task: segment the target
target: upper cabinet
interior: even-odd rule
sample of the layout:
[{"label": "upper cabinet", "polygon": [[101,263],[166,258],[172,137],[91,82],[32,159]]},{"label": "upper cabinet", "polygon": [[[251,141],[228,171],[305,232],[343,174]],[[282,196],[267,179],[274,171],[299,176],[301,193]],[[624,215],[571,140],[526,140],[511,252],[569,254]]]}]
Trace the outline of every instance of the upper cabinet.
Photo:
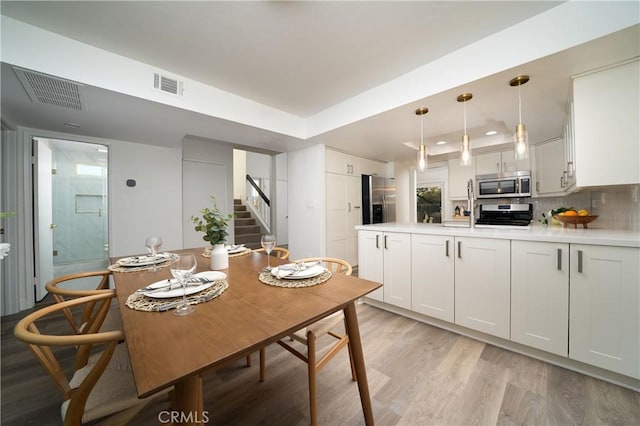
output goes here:
[{"label": "upper cabinet", "polygon": [[363,174],[368,175],[381,176],[385,176],[385,168],[386,164],[380,161],[372,160],[348,154],[330,149],[326,149],[326,172],[347,175],[359,176]]},{"label": "upper cabinet", "polygon": [[575,78],[573,85],[573,139],[575,154],[576,187],[631,184],[640,184],[640,132],[638,124],[640,113],[640,101],[638,95],[640,91],[640,63],[636,59],[624,64]]},{"label": "upper cabinet", "polygon": [[474,160],[470,166],[460,166],[460,159],[450,159],[448,162],[448,192],[449,198],[453,200],[458,199],[467,199],[467,184],[470,178],[475,180],[476,172],[476,165]]},{"label": "upper cabinet", "polygon": [[560,195],[565,189],[565,178],[566,174],[565,163],[565,144],[563,138],[559,138],[536,145],[535,152],[536,159],[535,182],[535,190],[537,195]]},{"label": "upper cabinet", "polygon": [[530,170],[531,167],[528,159],[520,160],[516,160],[514,154],[514,150],[507,150],[503,151],[493,152],[481,154],[475,156],[476,168],[476,174],[479,175],[501,173],[525,170]]}]

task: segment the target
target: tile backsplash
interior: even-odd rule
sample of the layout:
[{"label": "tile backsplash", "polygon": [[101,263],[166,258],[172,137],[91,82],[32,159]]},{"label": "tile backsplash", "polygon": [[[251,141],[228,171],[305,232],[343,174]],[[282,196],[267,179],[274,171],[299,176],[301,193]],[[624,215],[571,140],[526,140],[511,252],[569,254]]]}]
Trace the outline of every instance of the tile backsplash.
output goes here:
[{"label": "tile backsplash", "polygon": [[627,230],[640,231],[640,185],[628,185],[626,186],[588,190],[583,190],[561,197],[532,198],[535,222],[542,218],[542,214],[559,207],[572,207],[576,209],[588,209],[591,214],[600,216],[595,221],[589,224],[590,228]]}]

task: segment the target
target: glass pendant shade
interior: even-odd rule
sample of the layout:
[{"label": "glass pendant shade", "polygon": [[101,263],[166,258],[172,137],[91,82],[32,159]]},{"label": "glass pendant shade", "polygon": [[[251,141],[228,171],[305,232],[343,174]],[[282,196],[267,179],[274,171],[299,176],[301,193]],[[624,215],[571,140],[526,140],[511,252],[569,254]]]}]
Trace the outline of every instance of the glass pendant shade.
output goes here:
[{"label": "glass pendant shade", "polygon": [[514,141],[515,145],[514,148],[515,160],[523,160],[528,158],[528,153],[529,149],[528,142],[528,134],[525,125],[520,122],[516,127],[516,132],[514,137]]},{"label": "glass pendant shade", "polygon": [[416,109],[415,114],[421,116],[421,130],[420,143],[417,155],[417,167],[420,172],[426,171],[427,167],[427,152],[423,137],[423,118],[425,114],[429,111],[427,107],[423,107]]},{"label": "glass pendant shade", "polygon": [[470,138],[467,132],[467,121],[466,106],[466,102],[472,99],[473,95],[470,93],[463,93],[457,97],[457,101],[464,103],[464,134],[462,138],[461,148],[460,163],[461,166],[470,166],[472,163],[472,156]]},{"label": "glass pendant shade", "polygon": [[525,126],[522,122],[521,86],[529,81],[529,76],[524,75],[522,76],[518,76],[512,79],[509,83],[512,87],[518,86],[518,123],[516,126],[516,131],[514,135],[514,154],[515,160],[523,160],[528,158],[529,147],[528,144],[528,134]]},{"label": "glass pendant shade", "polygon": [[460,165],[467,166],[471,165],[472,161],[472,156],[469,135],[465,133],[462,139],[461,150]]},{"label": "glass pendant shade", "polygon": [[426,146],[423,144],[421,144],[418,151],[417,166],[419,171],[422,172],[426,169],[427,165],[427,161]]}]

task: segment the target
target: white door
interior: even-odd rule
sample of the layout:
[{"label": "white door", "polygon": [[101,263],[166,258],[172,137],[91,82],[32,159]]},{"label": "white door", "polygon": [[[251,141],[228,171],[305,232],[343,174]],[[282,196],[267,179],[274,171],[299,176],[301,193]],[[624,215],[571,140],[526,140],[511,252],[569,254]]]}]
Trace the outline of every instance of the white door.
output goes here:
[{"label": "white door", "polygon": [[383,237],[384,259],[384,302],[407,309],[411,309],[411,234],[395,233],[384,233]]},{"label": "white door", "polygon": [[37,178],[34,183],[35,187],[37,204],[36,209],[38,213],[35,217],[37,224],[37,235],[35,235],[36,253],[36,269],[35,273],[36,277],[35,294],[36,300],[40,300],[45,297],[47,293],[45,289],[46,283],[53,279],[54,275],[53,254],[53,234],[55,225],[53,221],[52,171],[52,153],[48,140],[34,140],[33,143],[37,172]]},{"label": "white door", "polygon": [[453,246],[454,240],[453,236],[428,235],[412,234],[411,239],[412,248],[411,281],[412,285],[411,310],[449,322],[454,322],[454,251]]},{"label": "white door", "polygon": [[558,243],[523,241],[512,241],[511,246],[511,340],[520,343],[562,356],[568,356],[569,298],[569,245],[565,243]]},{"label": "white door", "polygon": [[[227,174],[226,165],[215,163],[183,160],[183,200],[171,200],[177,202],[182,202],[183,208],[183,248],[203,247],[208,244],[202,238],[202,233],[196,232],[193,222],[189,219],[193,216],[201,216],[200,210],[207,207],[214,207],[209,196],[215,196],[217,207],[225,214],[232,213],[227,210],[227,200],[230,199],[227,190]],[[229,235],[226,242],[233,243],[233,223],[229,223],[228,229]]]},{"label": "white door", "polygon": [[[379,283],[383,283],[384,276],[383,261],[382,233],[374,231],[358,231],[358,277]],[[382,286],[369,294],[365,297],[380,301],[383,301],[384,291]]]}]

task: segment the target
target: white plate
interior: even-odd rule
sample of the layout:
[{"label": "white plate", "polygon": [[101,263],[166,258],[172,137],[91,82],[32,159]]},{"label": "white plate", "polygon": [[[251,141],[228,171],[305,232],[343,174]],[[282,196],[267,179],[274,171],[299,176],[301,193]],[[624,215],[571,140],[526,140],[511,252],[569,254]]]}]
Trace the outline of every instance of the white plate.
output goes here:
[{"label": "white plate", "polygon": [[[279,267],[276,267],[271,270],[272,275],[278,278],[283,279],[302,279],[311,278],[319,275],[326,271],[326,270],[323,266],[318,264],[315,264],[302,271],[296,273],[292,273],[288,270],[282,270],[283,277],[278,276]],[[294,264],[281,265],[287,267],[292,267]]]},{"label": "white plate", "polygon": [[126,267],[131,267],[146,266],[164,262],[168,260],[172,257],[171,253],[159,253],[154,256],[147,255],[137,256],[133,256],[120,259],[117,262],[118,265]]},{"label": "white plate", "polygon": [[[219,271],[205,271],[194,275],[195,277],[202,277],[212,281],[198,285],[189,284],[186,288],[186,294],[187,296],[204,290],[212,286],[214,280],[226,279],[226,274]],[[153,292],[151,293],[143,293],[145,296],[153,298],[166,298],[179,297],[183,295],[183,288],[176,282],[171,290]],[[149,287],[161,287],[167,285],[167,280],[165,279],[149,285]]]},{"label": "white plate", "polygon": [[249,249],[245,248],[244,244],[239,244],[241,245],[234,245],[226,246],[226,248],[229,254],[233,254],[242,252]]}]

